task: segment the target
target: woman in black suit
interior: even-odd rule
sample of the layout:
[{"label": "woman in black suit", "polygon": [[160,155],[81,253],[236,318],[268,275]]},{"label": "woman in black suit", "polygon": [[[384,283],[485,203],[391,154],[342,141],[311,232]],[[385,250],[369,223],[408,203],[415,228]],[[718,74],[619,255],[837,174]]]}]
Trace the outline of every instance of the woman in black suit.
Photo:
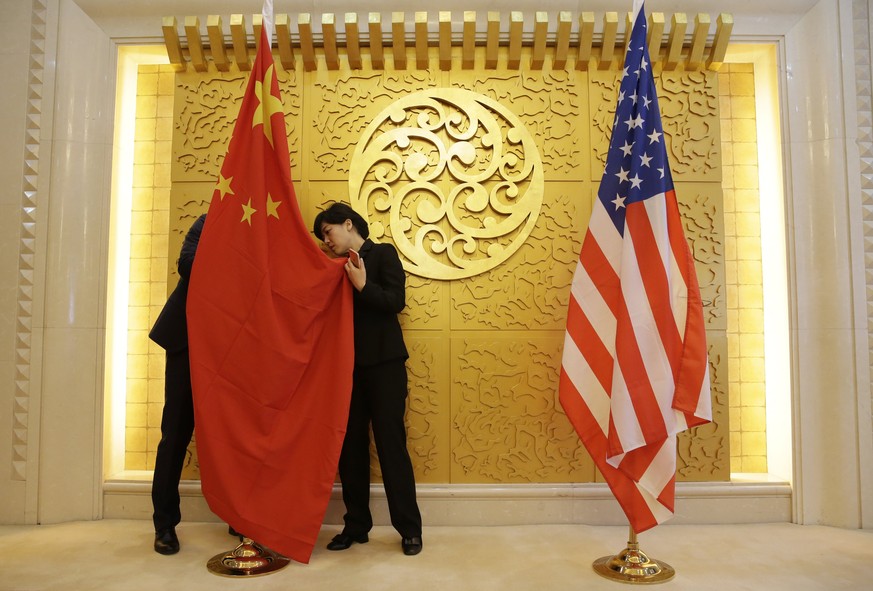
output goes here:
[{"label": "woman in black suit", "polygon": [[417,502],[412,464],[406,446],[405,405],[408,392],[405,362],[408,356],[397,314],[405,307],[405,274],[395,248],[389,244],[376,244],[368,239],[369,231],[366,221],[346,204],[335,203],[316,216],[313,231],[335,255],[351,257],[344,267],[353,286],[355,357],[351,402],[347,429],[339,462],[339,472],[346,511],[343,530],[326,546],[330,550],[346,550],[354,543],[366,543],[373,524],[369,506],[370,467],[369,456],[369,426],[371,422],[392,524],[401,536],[404,555],[416,555],[422,550],[422,522]]}]

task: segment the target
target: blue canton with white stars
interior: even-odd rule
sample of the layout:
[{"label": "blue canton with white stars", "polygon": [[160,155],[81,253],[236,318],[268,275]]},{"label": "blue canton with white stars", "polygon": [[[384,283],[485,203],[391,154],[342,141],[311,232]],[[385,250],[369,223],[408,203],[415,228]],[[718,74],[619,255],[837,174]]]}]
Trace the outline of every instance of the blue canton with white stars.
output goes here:
[{"label": "blue canton with white stars", "polygon": [[634,23],[621,80],[615,119],[605,169],[598,192],[598,196],[620,234],[624,235],[626,209],[629,204],[635,203],[672,189],[673,185],[668,165],[662,126],[648,49],[646,45],[647,27],[644,7],[642,7]]}]

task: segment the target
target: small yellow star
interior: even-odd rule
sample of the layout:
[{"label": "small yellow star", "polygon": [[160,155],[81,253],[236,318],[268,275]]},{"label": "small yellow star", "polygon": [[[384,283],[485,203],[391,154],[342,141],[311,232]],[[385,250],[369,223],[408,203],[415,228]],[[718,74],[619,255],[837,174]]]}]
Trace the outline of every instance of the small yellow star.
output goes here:
[{"label": "small yellow star", "polygon": [[271,196],[268,192],[267,205],[267,213],[268,217],[273,216],[279,219],[278,208],[282,201],[273,201]]},{"label": "small yellow star", "polygon": [[234,177],[226,178],[219,174],[219,180],[216,186],[216,190],[218,190],[220,194],[220,199],[223,200],[224,196],[228,194],[233,195],[235,194],[230,185]]},{"label": "small yellow star", "polygon": [[258,105],[253,116],[252,125],[252,129],[259,125],[263,125],[263,131],[271,146],[273,146],[273,138],[272,127],[270,121],[271,116],[276,113],[283,113],[281,100],[271,93],[273,74],[274,76],[274,67],[272,64],[265,73],[263,81],[256,81],[255,86],[255,94],[259,101]]},{"label": "small yellow star", "polygon": [[251,227],[251,217],[257,210],[251,207],[251,200],[250,198],[247,204],[242,204],[243,212],[243,216],[240,222],[244,221],[248,222]]}]

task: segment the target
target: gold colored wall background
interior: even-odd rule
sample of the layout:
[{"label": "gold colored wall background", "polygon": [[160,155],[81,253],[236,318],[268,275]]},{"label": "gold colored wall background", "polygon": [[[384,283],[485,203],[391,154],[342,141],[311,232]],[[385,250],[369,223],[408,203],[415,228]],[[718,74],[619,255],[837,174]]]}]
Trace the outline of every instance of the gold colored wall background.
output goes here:
[{"label": "gold colored wall background", "polygon": [[[276,63],[286,115],[294,181],[304,219],[310,221],[324,204],[337,199],[350,202],[349,179],[360,164],[352,158],[367,126],[387,107],[417,91],[428,89],[464,89],[487,97],[516,116],[536,142],[544,176],[542,204],[529,236],[505,262],[470,278],[443,280],[408,274],[407,303],[402,319],[410,355],[409,445],[419,483],[588,482],[598,479],[592,463],[557,402],[557,385],[569,285],[603,167],[615,105],[618,71],[576,71],[571,62],[562,70],[437,70],[395,71],[341,70],[285,71]],[[722,186],[723,114],[735,98],[725,89],[723,72],[663,72],[657,79],[668,150],[688,238],[696,258],[706,314],[713,385],[714,423],[680,436],[678,480],[728,480],[732,462],[729,426],[728,330],[729,319],[725,259],[728,247]],[[161,301],[176,282],[174,265],[185,231],[201,211],[206,211],[248,76],[233,69],[229,72],[175,73],[171,168],[172,186],[167,210],[155,209],[152,220],[167,216],[168,238],[163,278],[151,274],[150,294],[162,286]],[[127,469],[152,468],[160,414],[149,412],[147,421],[138,418],[141,388],[151,393],[162,388],[162,357],[151,344],[146,386],[129,379]],[[193,443],[184,478],[197,478],[196,447]],[[145,451],[129,447],[138,429],[144,429]],[[371,223],[378,227],[380,213],[372,200],[366,204]],[[146,338],[148,324],[131,332],[131,341]],[[157,68],[160,79],[174,71],[169,66]],[[151,301],[150,323],[160,306]],[[141,67],[140,78],[152,73]],[[373,182],[372,172],[362,183]]]},{"label": "gold colored wall background", "polygon": [[725,258],[728,324],[727,333],[729,350],[731,450],[731,472],[767,473],[766,421],[764,357],[762,268],[760,202],[758,174],[754,73],[752,64],[729,64],[719,71],[719,82],[721,89],[721,129],[723,149],[723,174],[725,233]]},{"label": "gold colored wall background", "polygon": [[170,165],[172,157],[174,72],[171,68],[156,66],[140,66],[138,74],[131,223],[128,331],[127,394],[125,436],[125,468],[129,470],[153,469],[157,445],[160,440],[160,423],[163,404],[164,350],[148,339],[148,333],[167,297],[167,259],[176,260],[168,251],[170,194],[171,190]]}]

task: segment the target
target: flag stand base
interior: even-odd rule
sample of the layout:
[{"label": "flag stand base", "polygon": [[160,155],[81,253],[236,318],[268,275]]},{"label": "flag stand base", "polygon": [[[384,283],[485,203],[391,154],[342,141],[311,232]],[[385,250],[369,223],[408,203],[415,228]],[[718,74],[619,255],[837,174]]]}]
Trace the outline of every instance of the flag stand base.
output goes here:
[{"label": "flag stand base", "polygon": [[233,550],[215,555],[207,562],[207,569],[215,575],[230,577],[251,577],[269,574],[277,571],[288,565],[290,559],[260,545],[248,538],[243,537],[243,541]]},{"label": "flag stand base", "polygon": [[639,547],[635,533],[631,527],[628,547],[615,556],[607,556],[595,560],[592,566],[596,573],[606,578],[616,581],[634,584],[652,584],[666,582],[674,577],[675,571],[672,567],[661,561],[650,559]]}]

